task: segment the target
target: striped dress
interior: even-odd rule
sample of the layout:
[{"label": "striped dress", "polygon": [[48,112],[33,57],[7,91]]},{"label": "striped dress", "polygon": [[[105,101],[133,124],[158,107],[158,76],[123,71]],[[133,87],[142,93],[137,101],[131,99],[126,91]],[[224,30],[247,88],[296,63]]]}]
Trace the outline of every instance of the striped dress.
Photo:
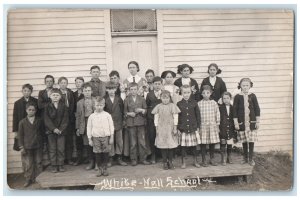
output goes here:
[{"label": "striped dress", "polygon": [[219,135],[220,114],[218,104],[213,100],[202,100],[198,102],[201,118],[200,135],[202,144],[213,144],[218,143],[220,142]]}]

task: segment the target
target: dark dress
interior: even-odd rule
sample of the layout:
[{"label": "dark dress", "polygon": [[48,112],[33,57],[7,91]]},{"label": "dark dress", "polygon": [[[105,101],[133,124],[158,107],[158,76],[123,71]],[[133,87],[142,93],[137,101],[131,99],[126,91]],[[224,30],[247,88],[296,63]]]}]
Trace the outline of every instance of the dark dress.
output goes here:
[{"label": "dark dress", "polygon": [[[223,93],[227,91],[226,85],[224,81],[220,77],[216,77],[216,81],[214,86],[212,86],[209,80],[209,77],[208,77],[204,79],[203,80],[201,84],[200,90],[200,94],[201,94],[203,90],[203,86],[205,85],[209,85],[213,89],[213,93],[211,95],[210,99],[215,100],[217,102],[221,97]],[[203,99],[202,94],[200,98],[201,100]]]},{"label": "dark dress", "polygon": [[[189,84],[191,87],[194,86],[196,90],[196,92],[191,95],[193,99],[195,99],[197,101],[201,100],[200,99],[201,93],[199,92],[199,88],[198,84],[196,80],[192,78],[190,78],[190,84]],[[178,79],[174,82],[174,86],[175,85],[180,88],[182,85],[182,77]],[[181,95],[181,91],[179,94]]]},{"label": "dark dress", "polygon": [[236,138],[234,123],[233,118],[233,107],[234,106],[230,105],[230,111],[229,116],[227,112],[226,106],[227,105],[223,104],[219,106],[220,114],[220,130],[219,134],[220,140],[229,140],[233,138]]}]

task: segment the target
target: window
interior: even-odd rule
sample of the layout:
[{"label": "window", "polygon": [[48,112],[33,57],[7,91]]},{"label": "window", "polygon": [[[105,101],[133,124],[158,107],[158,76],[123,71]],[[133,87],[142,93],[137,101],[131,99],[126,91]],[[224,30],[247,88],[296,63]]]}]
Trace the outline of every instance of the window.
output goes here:
[{"label": "window", "polygon": [[119,9],[121,10],[111,10],[111,28],[112,32],[128,32],[149,31],[155,31],[157,30],[156,23],[156,11],[154,10],[144,10],[140,9],[136,10],[137,9],[127,10],[123,10]]}]

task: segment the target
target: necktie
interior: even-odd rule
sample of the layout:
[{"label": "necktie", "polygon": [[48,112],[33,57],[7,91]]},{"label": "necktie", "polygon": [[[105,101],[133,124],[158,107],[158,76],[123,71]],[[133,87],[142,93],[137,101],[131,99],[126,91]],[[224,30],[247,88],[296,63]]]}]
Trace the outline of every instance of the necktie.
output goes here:
[{"label": "necktie", "polygon": [[135,78],[134,76],[133,79],[133,83],[136,83]]}]

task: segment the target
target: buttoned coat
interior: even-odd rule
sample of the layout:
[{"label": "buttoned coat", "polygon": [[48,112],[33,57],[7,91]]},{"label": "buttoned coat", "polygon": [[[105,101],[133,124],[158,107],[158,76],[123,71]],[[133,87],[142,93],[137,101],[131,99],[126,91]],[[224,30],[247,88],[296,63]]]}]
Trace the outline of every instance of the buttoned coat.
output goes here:
[{"label": "buttoned coat", "polygon": [[147,94],[146,100],[147,108],[147,117],[148,121],[149,119],[153,120],[154,119],[154,115],[151,113],[155,106],[161,103],[162,102],[160,98],[159,100],[155,95],[154,91],[153,90],[151,91]]},{"label": "buttoned coat", "polygon": [[122,129],[123,127],[124,104],[123,101],[120,96],[115,96],[113,102],[111,100],[109,96],[108,95],[105,99],[105,106],[104,110],[110,114],[111,114],[113,120],[114,126],[115,131]]},{"label": "buttoned coat", "polygon": [[[75,127],[77,129],[79,129],[79,132],[82,136],[85,132],[86,127],[85,114],[85,100],[84,98],[80,100],[77,103],[76,113],[75,116],[76,116]],[[95,97],[92,97],[92,102],[94,98]]]},{"label": "buttoned coat", "polygon": [[[144,98],[138,95],[136,96],[136,100],[134,103],[133,98],[130,94],[124,101],[124,113],[126,116],[128,112],[135,112],[136,109],[139,108],[145,109],[147,112],[147,107],[146,102]],[[135,117],[127,116],[126,117],[126,124],[128,127],[135,126],[142,126],[146,124],[146,113],[142,114],[143,113],[137,113]]]},{"label": "buttoned coat", "polygon": [[234,138],[236,137],[234,124],[233,117],[233,107],[234,106],[230,105],[230,112],[228,116],[226,105],[225,104],[221,104],[219,107],[220,115],[220,134],[219,132],[220,139],[231,140],[229,139]]}]

